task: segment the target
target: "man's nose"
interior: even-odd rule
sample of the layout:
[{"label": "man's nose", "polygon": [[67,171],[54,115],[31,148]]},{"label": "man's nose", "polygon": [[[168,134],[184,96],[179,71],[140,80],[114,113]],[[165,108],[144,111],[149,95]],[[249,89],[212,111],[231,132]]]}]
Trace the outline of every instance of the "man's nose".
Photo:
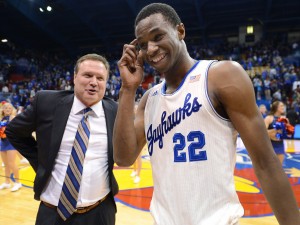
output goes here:
[{"label": "man's nose", "polygon": [[156,44],[153,42],[149,41],[148,44],[147,49],[147,53],[150,57],[151,56],[156,52],[158,48]]},{"label": "man's nose", "polygon": [[90,78],[90,85],[95,86],[97,85],[97,80],[96,76],[94,76]]}]

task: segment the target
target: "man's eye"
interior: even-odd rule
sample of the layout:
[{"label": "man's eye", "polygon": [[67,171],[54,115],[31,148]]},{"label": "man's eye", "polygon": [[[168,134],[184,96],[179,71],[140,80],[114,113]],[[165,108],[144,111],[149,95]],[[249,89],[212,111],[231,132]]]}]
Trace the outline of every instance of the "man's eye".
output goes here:
[{"label": "man's eye", "polygon": [[156,35],[154,39],[156,41],[158,41],[162,39],[163,35],[161,34],[157,35]]}]

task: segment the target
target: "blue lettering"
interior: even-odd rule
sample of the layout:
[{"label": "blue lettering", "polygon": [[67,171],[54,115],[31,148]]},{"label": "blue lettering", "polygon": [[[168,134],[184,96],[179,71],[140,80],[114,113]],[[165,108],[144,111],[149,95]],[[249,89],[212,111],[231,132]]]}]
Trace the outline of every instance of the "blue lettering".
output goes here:
[{"label": "blue lettering", "polygon": [[198,102],[198,98],[196,97],[191,101],[190,101],[192,97],[190,93],[188,93],[185,98],[183,106],[177,109],[169,115],[167,117],[167,112],[165,111],[162,112],[161,117],[160,123],[157,127],[157,128],[153,130],[152,125],[152,123],[149,127],[147,131],[148,150],[150,157],[153,153],[153,146],[158,140],[159,148],[162,149],[163,147],[163,140],[164,134],[166,134],[172,130],[175,126],[179,124],[188,117],[192,115],[192,113],[198,112],[200,109],[202,105]]},{"label": "blue lettering", "polygon": [[148,151],[150,156],[152,155],[153,151],[153,143],[152,128],[152,123],[148,129],[147,133],[148,147]]},{"label": "blue lettering", "polygon": [[198,99],[196,96],[193,101],[192,111],[194,112],[198,112],[200,108],[200,107],[203,105],[199,104]]}]

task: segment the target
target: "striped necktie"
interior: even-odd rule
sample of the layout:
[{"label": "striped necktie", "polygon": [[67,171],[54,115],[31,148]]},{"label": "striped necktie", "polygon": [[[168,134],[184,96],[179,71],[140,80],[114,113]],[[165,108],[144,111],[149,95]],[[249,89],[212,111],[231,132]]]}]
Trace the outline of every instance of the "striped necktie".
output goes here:
[{"label": "striped necktie", "polygon": [[90,130],[89,123],[87,118],[92,112],[91,108],[84,108],[84,115],[79,124],[78,129],[76,133],[75,140],[73,145],[69,162],[65,178],[63,185],[61,194],[58,205],[57,210],[59,214],[63,220],[67,220],[76,210],[76,206],[80,187],[81,179],[83,168],[83,164],[86,151],[88,146],[88,142],[90,134]]}]

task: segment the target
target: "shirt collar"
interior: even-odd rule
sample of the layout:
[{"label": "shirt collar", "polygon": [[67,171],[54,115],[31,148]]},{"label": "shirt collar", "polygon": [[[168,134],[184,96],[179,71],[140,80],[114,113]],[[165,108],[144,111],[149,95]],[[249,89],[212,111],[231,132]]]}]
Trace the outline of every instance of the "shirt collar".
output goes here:
[{"label": "shirt collar", "polygon": [[[72,113],[76,114],[74,115],[81,114],[82,114],[84,109],[87,108],[74,94],[74,99],[72,109]],[[100,117],[101,112],[103,107],[102,104],[102,100],[99,101],[99,102],[90,107],[93,111],[93,113],[96,117]]]}]

